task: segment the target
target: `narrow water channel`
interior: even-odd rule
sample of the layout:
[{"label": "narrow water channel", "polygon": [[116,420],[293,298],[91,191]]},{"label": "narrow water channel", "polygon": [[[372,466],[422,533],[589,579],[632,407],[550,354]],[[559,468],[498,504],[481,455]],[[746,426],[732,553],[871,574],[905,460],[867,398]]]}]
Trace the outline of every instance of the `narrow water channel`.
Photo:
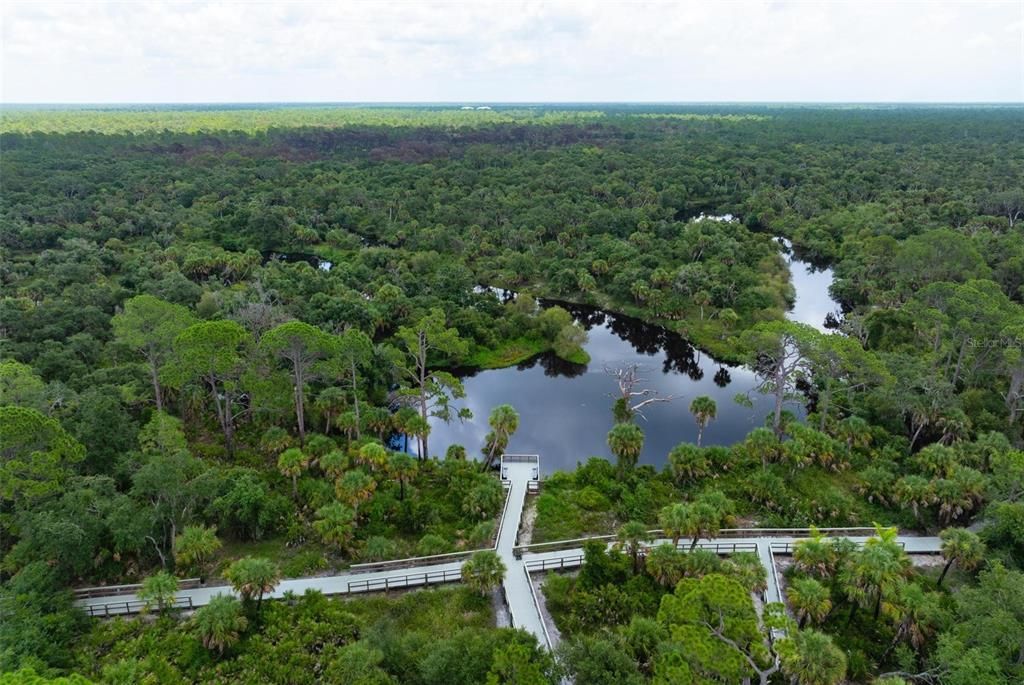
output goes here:
[{"label": "narrow water channel", "polygon": [[[756,380],[747,368],[722,364],[695,348],[679,335],[628,317],[586,307],[563,304],[588,330],[589,340],[585,347],[592,360],[587,366],[571,365],[547,353],[517,367],[480,371],[463,379],[467,396],[461,403],[473,410],[474,419],[463,423],[432,421],[430,452],[441,456],[450,444],[462,444],[472,456],[478,454],[484,443],[491,408],[503,403],[514,405],[520,416],[519,428],[509,444],[508,452],[541,454],[542,472],[570,469],[591,456],[611,457],[605,438],[613,423],[611,410],[617,385],[606,369],[638,364],[646,381],[643,385],[675,400],[646,406],[637,422],[645,431],[645,444],[639,463],[663,466],[670,450],[679,442],[696,442],[697,428],[688,408],[692,399],[703,394],[712,397],[718,405],[718,417],[704,431],[703,445],[728,445],[742,439],[754,426],[762,425],[771,408],[770,398],[752,393],[753,408],[745,407],[733,401],[737,394],[751,392]],[[789,318],[823,329],[826,315],[839,307],[827,294],[832,275],[830,270],[820,271],[791,254],[789,261],[797,297]],[[798,403],[786,407],[799,414],[804,410]]]}]

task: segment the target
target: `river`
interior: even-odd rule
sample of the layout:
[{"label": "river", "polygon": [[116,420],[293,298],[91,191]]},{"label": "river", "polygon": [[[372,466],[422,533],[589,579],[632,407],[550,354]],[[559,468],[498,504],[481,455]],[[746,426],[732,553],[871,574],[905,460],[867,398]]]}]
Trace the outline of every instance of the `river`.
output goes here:
[{"label": "river", "polygon": [[[660,396],[675,395],[672,401],[647,405],[637,422],[645,432],[645,443],[639,462],[662,467],[670,450],[681,442],[696,442],[697,428],[688,406],[696,396],[707,395],[716,400],[719,416],[704,430],[703,445],[728,445],[742,439],[751,429],[763,423],[772,406],[771,399],[754,392],[755,376],[746,367],[723,365],[676,334],[629,317],[603,312],[594,308],[557,303],[569,310],[588,331],[589,340],[585,347],[592,361],[586,366],[571,365],[547,353],[516,367],[481,371],[463,378],[467,397],[456,404],[471,408],[474,418],[463,423],[431,420],[430,453],[441,456],[450,444],[462,444],[472,456],[479,453],[488,431],[487,419],[492,408],[505,402],[515,407],[520,417],[519,427],[509,443],[507,452],[540,454],[542,471],[566,470],[593,455],[612,459],[605,437],[613,425],[612,408],[618,383],[606,370],[637,364],[645,381],[640,387],[657,391]],[[791,253],[788,259],[797,296],[789,317],[824,330],[825,316],[839,307],[827,294],[832,275],[830,270],[817,270]],[[735,395],[751,393],[752,409],[734,402]],[[804,412],[800,403],[788,403],[787,408],[800,415]]]}]

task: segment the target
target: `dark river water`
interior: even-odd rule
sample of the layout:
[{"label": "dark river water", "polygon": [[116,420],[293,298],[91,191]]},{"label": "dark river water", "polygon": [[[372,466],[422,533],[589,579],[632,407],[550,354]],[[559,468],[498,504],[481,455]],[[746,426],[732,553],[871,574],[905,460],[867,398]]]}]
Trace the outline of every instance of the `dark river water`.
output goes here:
[{"label": "dark river water", "polygon": [[[733,397],[751,390],[756,380],[747,368],[721,364],[674,333],[629,317],[607,313],[592,308],[558,303],[570,311],[588,331],[589,341],[584,347],[592,359],[587,366],[569,364],[547,353],[517,367],[482,371],[463,378],[467,397],[457,404],[471,408],[475,419],[447,424],[434,419],[429,440],[431,455],[441,456],[450,444],[462,444],[472,456],[480,453],[488,428],[490,409],[505,402],[515,407],[520,417],[519,427],[510,442],[507,452],[540,454],[542,472],[566,470],[593,455],[612,459],[605,437],[613,425],[612,408],[618,385],[605,368],[638,364],[645,381],[641,387],[657,390],[660,396],[675,395],[671,402],[648,405],[637,422],[645,432],[645,445],[639,463],[663,466],[671,449],[681,442],[696,442],[697,428],[688,407],[692,399],[703,394],[715,399],[719,415],[704,431],[703,445],[729,445],[742,439],[752,428],[763,424],[772,407],[770,398],[753,393],[753,409],[736,403]],[[826,315],[839,309],[826,290],[832,279],[831,271],[815,271],[806,263],[791,257],[792,278],[798,296],[789,318],[822,328]],[[799,415],[805,411],[797,402],[786,407]]]}]

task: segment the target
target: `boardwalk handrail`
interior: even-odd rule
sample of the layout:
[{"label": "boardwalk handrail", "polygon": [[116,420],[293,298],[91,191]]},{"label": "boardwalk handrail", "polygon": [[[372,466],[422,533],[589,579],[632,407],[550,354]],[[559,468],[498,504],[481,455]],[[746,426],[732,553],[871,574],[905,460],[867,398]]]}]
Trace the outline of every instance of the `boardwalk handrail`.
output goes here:
[{"label": "boardwalk handrail", "polygon": [[389,590],[393,588],[406,588],[411,586],[441,584],[462,579],[461,570],[457,569],[444,569],[437,571],[409,574],[399,577],[387,577],[346,582],[346,593],[338,592],[330,594],[340,594],[360,592],[369,592],[375,590]]},{"label": "boardwalk handrail", "polygon": [[[124,584],[120,585],[111,585],[72,589],[75,599],[97,598],[109,596],[115,596],[125,594],[133,594],[142,588],[142,584]],[[178,585],[178,590],[193,589],[199,587],[201,584],[200,578],[180,579]]]},{"label": "boardwalk handrail", "polygon": [[539,463],[539,455],[535,454],[503,454],[500,461],[510,463]]},{"label": "boardwalk handrail", "polygon": [[[774,601],[785,603],[785,598],[778,572],[778,568],[774,556],[774,545],[770,544],[768,546],[768,556],[771,567],[771,572],[773,576],[777,597],[771,601]],[[790,543],[784,543],[788,546]]]},{"label": "boardwalk handrail", "polygon": [[[783,589],[778,572],[778,568],[774,557],[773,544],[768,544],[767,547],[769,563],[771,567],[770,571],[774,580],[775,590],[777,596],[773,601],[781,602],[785,608],[787,606]],[[781,628],[773,628],[768,631],[769,641],[774,644],[777,640],[786,637],[786,631]],[[788,546],[790,543],[783,543]]]},{"label": "boardwalk handrail", "polygon": [[[549,558],[528,560],[523,563],[529,572],[555,569],[574,568],[581,565],[585,558],[583,553],[577,552]],[[744,552],[756,552],[757,548],[756,543],[740,542],[717,542],[709,543],[698,543],[697,548],[716,552],[718,554],[728,554]],[[680,548],[684,547],[681,542]]]},{"label": "boardwalk handrail", "polygon": [[[541,609],[538,597],[530,574],[530,570],[524,563],[523,568],[530,591],[534,606],[542,628],[545,644],[548,650],[552,650],[554,646],[551,639],[547,626],[547,622],[545,619],[545,613]],[[511,606],[509,603],[510,615],[511,617]]]},{"label": "boardwalk handrail", "polygon": [[585,558],[583,554],[577,554],[573,555],[567,555],[549,559],[545,559],[526,561],[523,565],[527,572],[541,571],[541,572],[553,569],[575,568],[582,565]]},{"label": "boardwalk handrail", "polygon": [[[695,549],[709,550],[714,551],[719,554],[727,554],[745,552],[757,552],[757,544],[750,542],[698,542]],[[677,545],[677,550],[688,551],[690,547],[687,543],[680,541]],[[644,549],[644,556],[647,550],[652,549],[652,545],[647,545]]]},{"label": "boardwalk handrail", "polygon": [[433,555],[412,557],[395,560],[388,560],[377,562],[370,562],[350,565],[349,570],[354,573],[364,573],[389,570],[395,568],[412,568],[440,563],[459,561],[467,559],[479,551],[490,550],[497,550],[499,532],[508,508],[511,495],[511,487],[505,487],[505,497],[503,507],[496,524],[494,543],[491,547]]},{"label": "boardwalk handrail", "polygon": [[[811,528],[736,528],[734,529],[721,529],[715,538],[770,537],[798,537],[809,536]],[[534,553],[579,547],[590,541],[612,541],[617,539],[617,535],[597,535],[565,540],[535,543],[515,547],[513,551],[517,557],[527,552]],[[872,536],[877,531],[872,527],[851,527],[847,528],[820,528],[816,530],[827,536],[831,534],[845,537],[854,536]],[[664,538],[668,537],[662,529],[652,529],[647,531],[648,535],[657,538]]]},{"label": "boardwalk handrail", "polygon": [[421,566],[429,566],[441,563],[458,561],[466,559],[481,550],[466,550],[462,551],[426,556],[405,558],[401,559],[350,565],[349,570],[353,573],[367,573],[392,569],[413,568]]},{"label": "boardwalk handrail", "polygon": [[[129,600],[99,604],[86,605],[81,608],[91,617],[107,616],[138,613],[148,604],[140,600]],[[190,609],[194,607],[191,596],[175,597],[169,608],[180,609]]]},{"label": "boardwalk handrail", "polygon": [[[769,544],[769,548],[772,553],[778,552],[779,554],[788,555],[792,554],[794,551],[797,543],[789,542],[777,542]],[[898,539],[896,542],[902,549],[906,550],[906,542]],[[857,546],[863,546],[865,542],[861,541],[852,541]]]}]

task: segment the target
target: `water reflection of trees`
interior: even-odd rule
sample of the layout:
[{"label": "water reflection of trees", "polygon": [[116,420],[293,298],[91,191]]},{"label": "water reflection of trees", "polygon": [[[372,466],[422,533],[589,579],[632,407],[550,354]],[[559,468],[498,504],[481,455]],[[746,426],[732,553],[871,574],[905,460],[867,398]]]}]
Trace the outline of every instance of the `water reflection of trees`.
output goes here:
[{"label": "water reflection of trees", "polygon": [[[587,330],[606,325],[611,332],[621,339],[629,343],[637,353],[650,356],[660,353],[666,355],[661,368],[664,373],[677,372],[685,375],[696,382],[704,378],[704,372],[699,362],[699,351],[683,337],[660,326],[649,324],[633,317],[606,312],[591,306],[555,301],[541,300],[541,306],[545,307],[557,305],[565,309]],[[729,377],[727,371],[724,376],[727,384]]]},{"label": "water reflection of trees", "polygon": [[570,362],[562,359],[552,353],[548,352],[536,356],[517,365],[517,370],[526,370],[534,367],[538,365],[543,369],[545,376],[554,377],[565,377],[570,378],[577,377],[585,373],[587,369],[587,365]]}]

